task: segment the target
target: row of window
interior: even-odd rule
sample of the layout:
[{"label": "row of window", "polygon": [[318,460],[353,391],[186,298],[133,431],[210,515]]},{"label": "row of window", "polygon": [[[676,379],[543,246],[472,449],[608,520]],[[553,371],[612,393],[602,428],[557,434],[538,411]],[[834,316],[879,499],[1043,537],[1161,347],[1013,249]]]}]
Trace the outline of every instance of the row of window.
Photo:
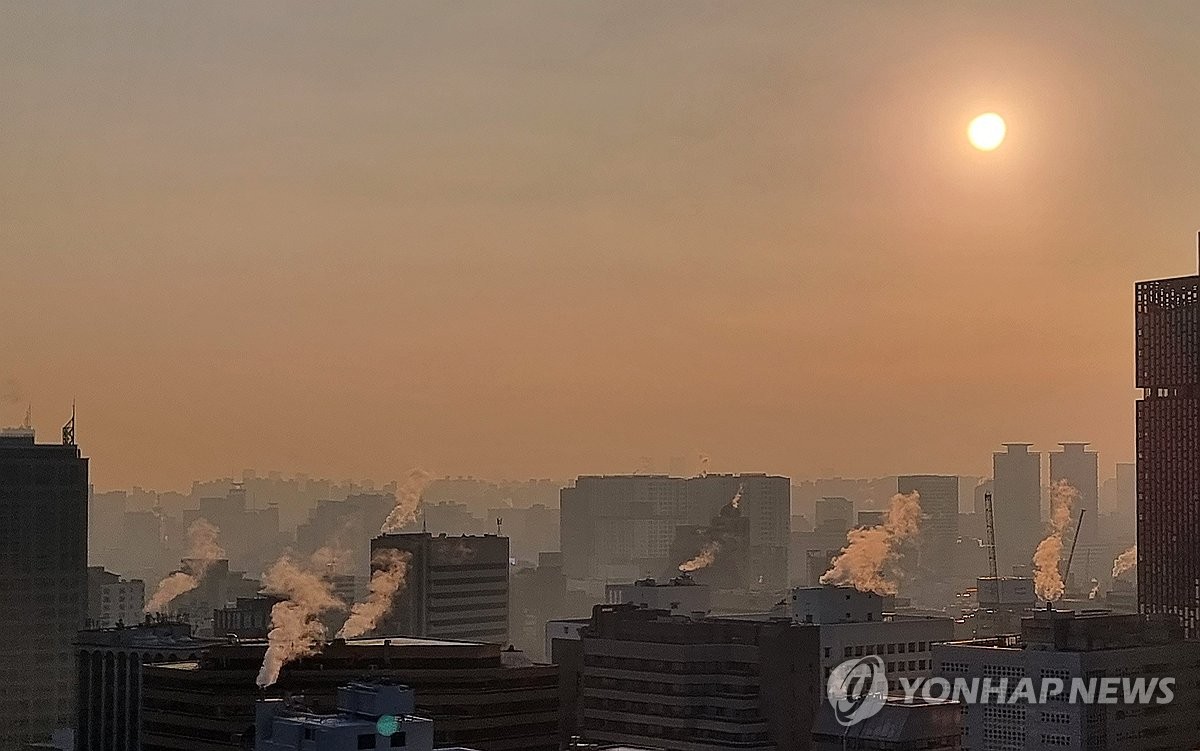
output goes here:
[{"label": "row of window", "polygon": [[[843,647],[843,657],[847,658],[868,655],[898,654],[926,652],[931,644],[924,641],[917,642],[903,642],[883,644],[849,646]],[[826,658],[831,657],[831,648],[826,646],[824,650]]]}]

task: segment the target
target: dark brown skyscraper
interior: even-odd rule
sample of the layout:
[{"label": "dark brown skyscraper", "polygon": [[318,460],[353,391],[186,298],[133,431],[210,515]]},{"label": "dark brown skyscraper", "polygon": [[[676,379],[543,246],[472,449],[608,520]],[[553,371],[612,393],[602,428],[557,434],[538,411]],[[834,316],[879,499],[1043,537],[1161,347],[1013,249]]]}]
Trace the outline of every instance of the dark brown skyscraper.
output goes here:
[{"label": "dark brown skyscraper", "polygon": [[1137,404],[1137,489],[1138,599],[1142,612],[1179,614],[1189,637],[1197,636],[1197,617],[1200,612],[1200,275],[1142,282],[1136,285],[1136,386],[1144,392]]},{"label": "dark brown skyscraper", "polygon": [[74,444],[73,427],[64,431],[63,445],[36,445],[33,430],[27,426],[0,431],[0,631],[5,635],[0,645],[0,663],[5,678],[0,684],[0,749],[22,748],[27,741],[48,740],[55,729],[73,727],[76,678],[74,640],[86,621],[88,463]]}]

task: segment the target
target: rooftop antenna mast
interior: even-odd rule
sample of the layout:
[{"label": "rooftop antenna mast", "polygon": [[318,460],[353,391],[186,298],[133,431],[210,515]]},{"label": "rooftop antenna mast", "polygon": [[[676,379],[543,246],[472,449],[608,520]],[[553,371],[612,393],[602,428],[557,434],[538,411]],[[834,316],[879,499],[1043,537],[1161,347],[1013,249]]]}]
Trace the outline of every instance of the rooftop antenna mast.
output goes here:
[{"label": "rooftop antenna mast", "polygon": [[72,405],[71,417],[67,424],[62,427],[62,444],[65,446],[72,446],[76,445],[75,433],[76,417],[76,407],[74,399]]}]

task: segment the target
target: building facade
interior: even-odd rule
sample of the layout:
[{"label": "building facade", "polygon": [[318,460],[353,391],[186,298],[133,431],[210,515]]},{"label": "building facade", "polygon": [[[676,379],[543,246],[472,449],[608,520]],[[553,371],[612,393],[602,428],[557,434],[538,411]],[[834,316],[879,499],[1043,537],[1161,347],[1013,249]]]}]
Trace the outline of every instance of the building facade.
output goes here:
[{"label": "building facade", "polygon": [[508,644],[509,638],[509,542],[507,537],[492,535],[435,536],[428,533],[383,534],[371,541],[372,559],[382,548],[407,551],[411,556],[405,585],[394,599],[392,609],[377,629],[378,633]]},{"label": "building facade", "polygon": [[1029,451],[1031,444],[1021,443],[1007,443],[1005,452],[993,453],[993,499],[997,560],[1000,573],[1006,575],[1012,573],[1014,566],[1029,566],[1034,552],[1042,537],[1041,504],[1041,453]]},{"label": "building facade", "polygon": [[[957,678],[1007,680],[1005,702],[971,703],[964,704],[962,748],[967,751],[1052,751],[1060,748],[1164,751],[1193,748],[1200,735],[1200,715],[1195,711],[1200,699],[1200,642],[1184,641],[1182,628],[1174,616],[1117,615],[1109,613],[1038,610],[1021,621],[1021,635],[942,644],[934,647],[935,674],[952,681]],[[1073,679],[1174,677],[1174,699],[1168,704],[1084,703],[1061,696],[1040,704],[1014,697],[1019,680],[1028,678],[1036,682],[1050,678],[1062,680],[1069,687]]]},{"label": "building facade", "polygon": [[73,424],[62,445],[37,444],[31,427],[0,431],[0,634],[0,716],[0,749],[19,748],[30,742],[48,740],[56,729],[74,726],[76,676],[74,639],[87,620],[87,537],[88,461],[74,444]]},{"label": "building facade", "polygon": [[897,477],[897,492],[904,494],[915,492],[919,494],[922,517],[920,536],[920,566],[925,575],[944,579],[954,575],[954,552],[959,533],[958,524],[959,508],[959,478],[955,476],[931,475],[907,475]]},{"label": "building facade", "polygon": [[1079,545],[1092,545],[1099,541],[1096,535],[1099,506],[1098,453],[1087,450],[1088,443],[1068,442],[1060,444],[1062,451],[1050,452],[1049,469],[1051,483],[1066,482],[1078,492],[1079,496],[1072,513],[1072,521],[1078,520],[1080,512],[1084,512],[1079,534]]},{"label": "building facade", "polygon": [[142,620],[145,601],[145,584],[141,579],[125,580],[117,574],[108,571],[101,567],[87,567],[87,596],[88,604],[87,627],[92,628],[107,628],[119,625],[136,624]]},{"label": "building facade", "polygon": [[574,733],[589,743],[643,745],[667,751],[687,751],[808,749],[818,695],[817,630],[781,617],[688,617],[626,604],[597,606],[589,623],[578,632],[580,639],[556,638],[553,645],[564,666],[575,666],[580,671],[576,681],[564,676],[564,688],[577,690],[574,696],[563,696],[563,714],[574,716]]},{"label": "building facade", "polygon": [[[669,559],[677,527],[688,522],[687,489],[682,479],[660,475],[613,475],[609,476],[579,476],[572,485],[560,490],[560,536],[565,574],[569,579],[584,580],[630,581],[650,576],[660,576],[679,563]],[[710,514],[695,523],[704,524],[711,518]]]},{"label": "building facade", "polygon": [[871,592],[861,592],[851,587],[827,585],[794,588],[789,597],[789,614],[796,623],[813,624],[819,626],[822,697],[826,680],[834,668],[846,660],[875,654],[884,662],[890,690],[900,690],[902,679],[928,678],[933,675],[933,648],[935,644],[952,640],[954,636],[954,623],[950,618],[899,614],[884,612],[883,598]]},{"label": "building facade", "polygon": [[81,631],[78,635],[78,711],[76,729],[76,751],[139,751],[141,747],[141,711],[142,666],[146,664],[198,659],[202,650],[222,641],[194,637],[189,623],[162,621],[159,622]]},{"label": "building facade", "polygon": [[145,666],[143,690],[143,751],[240,751],[255,738],[255,704],[259,699],[301,694],[318,709],[334,708],[337,688],[353,682],[390,682],[406,684],[416,693],[416,714],[434,721],[435,745],[462,746],[488,751],[555,751],[558,746],[558,670],[554,665],[533,664],[522,653],[505,650],[496,644],[397,637],[390,639],[336,640],[326,644],[320,654],[295,661],[284,668],[277,684],[262,692],[254,682],[266,649],[265,642],[244,642],[219,646],[203,651],[198,660]]},{"label": "building facade", "polygon": [[791,496],[789,478],[756,473],[751,474],[714,474],[685,478],[657,475],[582,476],[560,492],[560,534],[566,577],[577,580],[626,581],[671,574],[682,561],[672,558],[672,546],[680,526],[707,526],[737,496],[739,512],[747,521],[746,577],[754,588],[783,590],[787,587]]},{"label": "building facade", "polygon": [[433,751],[433,723],[426,718],[415,716],[414,692],[403,685],[354,683],[338,688],[335,711],[322,713],[296,706],[280,698],[259,700],[256,705],[255,751],[380,751],[395,749],[402,751]]},{"label": "building facade", "polygon": [[1138,600],[1143,612],[1178,614],[1189,636],[1200,634],[1200,471],[1200,275],[1141,282],[1136,285],[1136,385],[1143,393],[1136,406],[1137,490]]},{"label": "building facade", "polygon": [[929,700],[905,701],[902,696],[889,695],[879,712],[849,727],[841,725],[836,718],[832,706],[826,702],[822,703],[814,726],[812,751],[957,751],[961,750],[960,703],[947,700]]}]

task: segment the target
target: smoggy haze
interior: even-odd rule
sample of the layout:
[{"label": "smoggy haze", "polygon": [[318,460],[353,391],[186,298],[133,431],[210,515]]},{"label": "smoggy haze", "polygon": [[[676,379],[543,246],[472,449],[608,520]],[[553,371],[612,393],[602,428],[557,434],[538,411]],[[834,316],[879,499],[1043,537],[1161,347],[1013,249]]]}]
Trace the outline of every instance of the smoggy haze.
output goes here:
[{"label": "smoggy haze", "polygon": [[[96,485],[185,485],[195,476],[252,467],[387,479],[418,463],[440,473],[543,476],[637,469],[640,457],[712,455],[712,468],[796,473],[986,472],[999,441],[1092,440],[1108,464],[1133,458],[1132,282],[1195,271],[1200,156],[1200,9],[1193,3],[1099,3],[1053,11],[1037,3],[766,3],[304,3],[7,5],[0,28],[0,397],[0,423],[18,423],[30,398],[42,439],[51,439],[78,397],[80,444],[92,458]],[[992,154],[971,150],[963,134],[970,117],[993,109],[1008,119],[1008,140]]]}]

